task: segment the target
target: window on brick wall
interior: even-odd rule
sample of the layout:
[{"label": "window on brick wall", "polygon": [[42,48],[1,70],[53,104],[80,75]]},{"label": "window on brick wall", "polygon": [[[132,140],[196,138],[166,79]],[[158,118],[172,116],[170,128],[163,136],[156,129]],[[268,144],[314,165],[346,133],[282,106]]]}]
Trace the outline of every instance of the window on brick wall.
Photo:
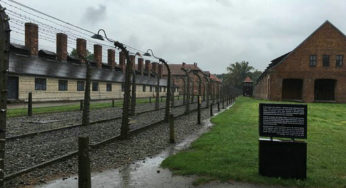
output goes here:
[{"label": "window on brick wall", "polygon": [[343,65],[343,55],[337,55],[336,58],[336,67],[342,67]]},{"label": "window on brick wall", "polygon": [[146,92],[146,85],[143,85],[142,87],[142,91],[145,92]]},{"label": "window on brick wall", "polygon": [[98,82],[92,82],[92,91],[98,91],[99,90],[99,86]]},{"label": "window on brick wall", "polygon": [[112,83],[107,83],[106,86],[106,91],[110,91],[108,92],[112,91]]},{"label": "window on brick wall", "polygon": [[59,83],[58,87],[59,91],[67,91],[68,89],[68,81],[66,80],[60,80],[58,81]]},{"label": "window on brick wall", "polygon": [[35,90],[46,90],[46,78],[35,78]]},{"label": "window on brick wall", "polygon": [[84,86],[85,88],[84,84],[84,81],[77,81],[77,91],[84,91]]},{"label": "window on brick wall", "polygon": [[323,61],[323,66],[325,67],[329,67],[329,55],[323,55],[322,59]]},{"label": "window on brick wall", "polygon": [[315,55],[310,55],[310,65],[309,63],[310,67],[315,67],[317,64],[317,56]]}]

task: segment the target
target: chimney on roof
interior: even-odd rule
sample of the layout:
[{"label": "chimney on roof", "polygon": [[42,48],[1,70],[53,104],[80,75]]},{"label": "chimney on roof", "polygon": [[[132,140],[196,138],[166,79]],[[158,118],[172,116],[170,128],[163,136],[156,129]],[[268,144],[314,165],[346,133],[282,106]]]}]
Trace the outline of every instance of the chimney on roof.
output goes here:
[{"label": "chimney on roof", "polygon": [[150,67],[151,69],[150,64],[150,60],[145,60],[145,72],[147,72],[147,75],[150,76]]},{"label": "chimney on roof", "polygon": [[184,61],[182,64],[183,68],[186,64]]},{"label": "chimney on roof", "polygon": [[135,59],[135,55],[130,55],[130,60],[132,64],[132,71],[135,71],[135,64],[136,66]]},{"label": "chimney on roof", "polygon": [[197,63],[194,63],[194,67],[197,67]]},{"label": "chimney on roof", "polygon": [[113,70],[116,64],[115,61],[115,50],[113,49],[108,49],[107,52],[108,57],[107,55],[108,59],[108,66],[109,64],[112,68]]},{"label": "chimney on roof", "polygon": [[163,72],[163,65],[162,64],[158,64],[158,74],[161,79]]},{"label": "chimney on roof", "polygon": [[157,62],[153,62],[152,65],[152,72],[157,73],[158,63]]},{"label": "chimney on roof", "polygon": [[38,25],[33,23],[25,23],[25,47],[29,49],[30,53],[30,55],[37,56],[38,54]]},{"label": "chimney on roof", "polygon": [[[81,55],[82,56],[86,58],[86,40],[81,38],[77,38],[76,48],[77,52],[77,56]],[[81,60],[82,63],[85,63],[84,60]]]},{"label": "chimney on roof", "polygon": [[56,36],[56,48],[57,60],[60,61],[66,61],[67,59],[67,35],[63,33],[57,33]]},{"label": "chimney on roof", "polygon": [[120,53],[119,51],[119,66],[121,69],[124,74],[125,72],[125,61],[126,57],[125,59],[125,54],[122,50]]},{"label": "chimney on roof", "polygon": [[143,77],[143,60],[145,59],[141,58],[138,58],[138,70]]},{"label": "chimney on roof", "polygon": [[102,46],[97,44],[95,44],[94,47],[94,60],[96,61],[97,65],[98,68],[102,68]]}]

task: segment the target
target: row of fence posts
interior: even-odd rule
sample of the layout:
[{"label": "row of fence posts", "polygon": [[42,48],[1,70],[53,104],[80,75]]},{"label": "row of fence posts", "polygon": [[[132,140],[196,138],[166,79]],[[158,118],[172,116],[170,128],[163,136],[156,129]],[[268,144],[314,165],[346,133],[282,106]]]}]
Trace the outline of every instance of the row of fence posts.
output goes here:
[{"label": "row of fence posts", "polygon": [[[82,136],[78,137],[78,187],[81,188],[91,188],[91,170],[90,166],[89,147],[89,137],[87,136]],[[169,142],[171,143],[175,143],[174,118],[173,114],[169,114]],[[198,124],[201,124],[200,103],[200,96],[197,96],[198,112]],[[226,98],[226,104],[230,104],[234,102],[234,100],[231,96]],[[211,103],[210,106],[210,116],[213,116],[213,103]],[[220,99],[217,103],[218,109],[219,112],[220,110]],[[223,108],[224,110],[224,106],[225,98],[222,98],[222,102]],[[151,97],[150,96],[149,101],[151,101]],[[179,97],[178,95],[178,99],[179,101]]]}]

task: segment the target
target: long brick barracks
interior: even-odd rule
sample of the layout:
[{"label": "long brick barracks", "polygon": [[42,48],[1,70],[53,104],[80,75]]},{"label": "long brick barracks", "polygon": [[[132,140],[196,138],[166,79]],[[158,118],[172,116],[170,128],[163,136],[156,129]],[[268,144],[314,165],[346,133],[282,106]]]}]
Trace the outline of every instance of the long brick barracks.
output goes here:
[{"label": "long brick barracks", "polygon": [[[25,23],[25,45],[11,44],[9,65],[8,90],[8,99],[11,101],[27,101],[28,93],[32,92],[33,101],[64,101],[79,100],[83,99],[84,93],[86,70],[85,62],[80,59],[69,55],[67,51],[68,37],[65,33],[56,33],[56,52],[39,49],[39,28],[37,24],[31,23]],[[125,55],[120,52],[118,64],[115,59],[116,50],[112,49],[107,49],[107,62],[103,63],[102,48],[103,46],[96,44],[93,47],[94,60],[90,62],[92,68],[91,73],[91,98],[96,100],[101,99],[123,98],[123,87],[125,68]],[[155,96],[155,87],[157,84],[157,77],[159,77],[159,96],[166,96],[167,76],[167,71],[163,65],[143,58],[139,53],[130,55],[131,61],[136,62],[133,64],[136,74],[136,93],[137,97],[151,97]],[[183,94],[186,89],[186,75],[182,74],[181,68],[193,70],[198,70],[209,78],[210,84],[211,96],[215,98],[219,93],[221,81],[207,71],[203,71],[197,67],[197,63],[191,64],[181,63],[183,64],[170,64],[172,72],[173,89],[174,95]],[[81,38],[77,38],[75,47],[78,54],[87,55],[87,40]],[[189,73],[190,81],[190,92],[194,95],[198,95],[198,78],[194,75]],[[202,79],[202,95],[206,95],[206,90],[207,80]]]},{"label": "long brick barracks", "polygon": [[283,100],[311,102],[319,102],[323,101],[330,102],[337,102],[346,103],[346,67],[343,63],[346,51],[346,36],[338,29],[328,21],[326,21],[304,41],[293,50],[271,61],[271,63],[257,81],[254,90],[254,96],[258,98],[274,100]]}]

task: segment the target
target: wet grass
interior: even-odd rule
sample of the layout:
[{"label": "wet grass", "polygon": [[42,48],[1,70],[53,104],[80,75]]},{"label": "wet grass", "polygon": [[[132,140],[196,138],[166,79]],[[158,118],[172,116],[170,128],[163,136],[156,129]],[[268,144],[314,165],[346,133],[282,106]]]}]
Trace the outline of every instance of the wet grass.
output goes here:
[{"label": "wet grass", "polygon": [[[67,105],[58,106],[40,107],[33,107],[33,114],[53,113],[58,112],[79,111],[80,109],[80,104],[71,104]],[[11,117],[26,116],[27,114],[27,108],[18,108],[14,109],[8,109],[7,113],[7,117]],[[108,108],[112,107],[112,101],[108,101],[110,102],[92,102],[90,103],[90,107],[91,111],[93,109]],[[149,99],[147,98],[136,99],[136,103],[139,104],[149,103]],[[121,101],[115,101],[115,107],[121,107],[123,103],[122,99]],[[151,98],[152,103],[155,103],[155,98]],[[163,102],[165,101],[165,97],[162,101]]]},{"label": "wet grass", "polygon": [[188,175],[195,174],[203,177],[207,176],[223,181],[232,180],[250,182],[261,184],[268,184],[303,187],[346,187],[346,104],[308,103],[308,140],[307,178],[305,181],[299,180],[263,177],[258,174],[258,104],[261,102],[271,102],[240,97],[232,108],[213,118],[212,121],[215,125],[210,132],[203,134],[199,139],[192,143],[190,148],[164,160],[161,166],[172,169],[175,174]]}]

